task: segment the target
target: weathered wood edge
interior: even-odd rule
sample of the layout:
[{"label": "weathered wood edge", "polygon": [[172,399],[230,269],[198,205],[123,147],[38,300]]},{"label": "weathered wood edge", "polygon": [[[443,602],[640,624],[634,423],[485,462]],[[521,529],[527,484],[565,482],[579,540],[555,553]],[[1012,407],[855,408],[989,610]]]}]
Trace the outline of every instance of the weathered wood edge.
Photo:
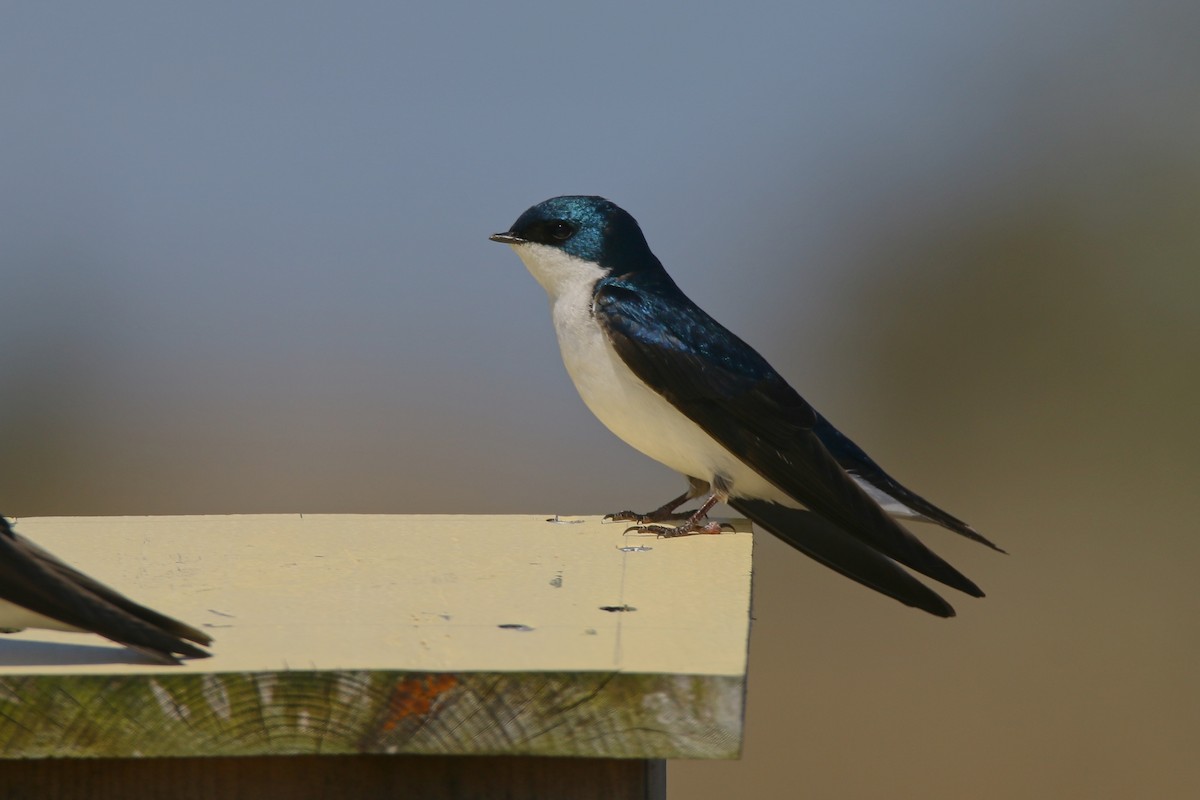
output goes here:
[{"label": "weathered wood edge", "polygon": [[533,672],[528,673],[364,671],[292,671],[127,675],[6,676],[0,679],[0,759],[64,757],[162,757],[326,754],[528,755],[636,759],[694,758],[711,760],[740,756],[745,702],[744,676]]}]

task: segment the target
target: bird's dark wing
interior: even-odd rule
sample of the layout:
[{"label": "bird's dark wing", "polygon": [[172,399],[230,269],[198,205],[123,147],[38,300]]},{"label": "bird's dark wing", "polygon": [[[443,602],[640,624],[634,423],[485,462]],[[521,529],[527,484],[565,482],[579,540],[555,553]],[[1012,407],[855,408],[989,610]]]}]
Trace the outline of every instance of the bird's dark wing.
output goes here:
[{"label": "bird's dark wing", "polygon": [[755,351],[706,314],[671,285],[666,291],[648,289],[616,277],[599,281],[593,299],[593,312],[621,358],[643,382],[670,402],[708,434],[786,494],[878,552],[947,585],[974,596],[984,595],[980,589],[884,512],[841,467],[813,431],[819,416]]},{"label": "bird's dark wing", "polygon": [[92,578],[76,570],[12,530],[7,520],[0,516],[0,597],[44,616],[84,630],[91,631],[117,642],[134,648],[164,663],[179,663],[174,654],[194,658],[203,658],[210,654],[182,640],[205,645],[211,644],[211,637],[179,621],[138,604]]},{"label": "bird's dark wing", "polygon": [[846,471],[861,478],[923,517],[948,529],[1000,552],[1006,552],[976,531],[967,523],[948,513],[896,481],[859,447],[824,418],[819,416],[813,431]]}]

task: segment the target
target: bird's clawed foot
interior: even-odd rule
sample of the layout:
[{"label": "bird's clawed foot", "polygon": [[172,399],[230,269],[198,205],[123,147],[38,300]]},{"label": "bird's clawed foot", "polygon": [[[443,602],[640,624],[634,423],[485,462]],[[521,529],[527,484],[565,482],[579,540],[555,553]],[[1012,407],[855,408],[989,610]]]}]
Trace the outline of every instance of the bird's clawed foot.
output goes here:
[{"label": "bird's clawed foot", "polygon": [[712,522],[702,523],[690,519],[685,524],[673,527],[653,524],[632,526],[626,529],[625,533],[635,532],[642,534],[652,534],[660,538],[671,538],[702,534],[720,534],[726,527],[731,531],[736,531],[735,527],[728,523]]},{"label": "bird's clawed foot", "polygon": [[[614,520],[619,518],[640,523],[625,529],[626,534],[632,532],[655,535],[659,538],[672,538],[700,534],[720,534],[725,527],[735,532],[735,527],[727,523],[703,522],[714,505],[727,497],[728,491],[725,485],[718,486],[718,491],[709,496],[701,506],[689,515],[685,513],[674,513],[674,509],[688,500],[698,495],[701,490],[707,491],[709,483],[689,477],[689,491],[647,515],[637,515],[630,512],[619,512],[632,515],[625,517],[610,515]],[[664,521],[668,520],[684,520],[682,524],[675,526],[643,523]]]},{"label": "bird's clawed foot", "polygon": [[653,511],[642,514],[628,510],[607,514],[603,518],[602,522],[633,522],[642,525],[669,521],[686,520],[691,516],[691,512],[674,512],[660,508]]},{"label": "bird's clawed foot", "polygon": [[627,510],[617,512],[605,515],[602,522],[618,522],[625,521],[645,525],[652,523],[670,522],[689,520],[693,516],[693,512],[678,512],[674,510],[689,500],[699,496],[708,490],[708,483],[694,478],[689,477],[689,490],[667,502],[658,508],[643,514]]}]

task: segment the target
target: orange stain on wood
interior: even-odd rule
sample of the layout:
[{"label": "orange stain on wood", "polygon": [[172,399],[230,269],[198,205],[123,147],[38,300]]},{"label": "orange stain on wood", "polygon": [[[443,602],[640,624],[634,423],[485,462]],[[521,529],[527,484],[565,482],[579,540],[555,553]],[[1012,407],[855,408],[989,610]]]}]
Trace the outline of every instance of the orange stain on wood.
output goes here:
[{"label": "orange stain on wood", "polygon": [[424,716],[430,713],[435,702],[445,693],[455,688],[458,684],[458,679],[452,675],[430,675],[420,678],[411,678],[400,681],[393,688],[388,703],[388,716],[382,727],[383,732],[391,731],[403,721],[412,717]]}]

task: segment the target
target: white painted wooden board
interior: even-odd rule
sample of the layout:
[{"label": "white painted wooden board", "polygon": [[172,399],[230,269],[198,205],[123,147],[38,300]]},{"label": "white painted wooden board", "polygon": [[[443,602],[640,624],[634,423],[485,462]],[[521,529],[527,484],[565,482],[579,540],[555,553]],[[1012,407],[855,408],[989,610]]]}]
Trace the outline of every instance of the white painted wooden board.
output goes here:
[{"label": "white painted wooden board", "polygon": [[[603,524],[594,516],[573,524],[551,524],[543,516],[383,515],[256,515],[21,519],[15,529],[75,566],[144,604],[206,630],[214,637],[213,657],[172,668],[143,663],[135,653],[95,636],[34,630],[0,637],[0,713],[19,713],[23,693],[56,703],[49,690],[108,675],[154,682],[147,690],[166,709],[192,691],[205,700],[212,729],[197,746],[178,735],[168,754],[234,753],[309,752],[321,743],[332,752],[530,753],[627,757],[731,757],[740,747],[750,605],[751,537],[744,522],[737,533],[666,540],[623,534],[624,524]],[[675,713],[660,705],[685,707],[708,728],[660,736],[664,744],[638,744],[635,736],[589,748],[579,728],[567,744],[554,737],[494,737],[480,720],[482,680],[494,676],[490,715],[509,701],[501,695],[534,691],[538,697],[573,687],[625,687],[604,702],[630,703],[630,726],[652,711],[660,722]],[[272,728],[272,692],[263,693],[263,681],[296,681],[301,672],[312,678],[303,692],[339,694],[340,729],[363,726],[334,747],[329,730],[305,739],[294,720],[287,745]],[[262,729],[233,748],[213,745],[216,730],[231,724],[211,698],[234,692],[247,680],[257,688],[252,710]],[[0,715],[0,755],[47,755],[47,739],[21,734],[7,740]],[[543,719],[513,723],[528,734],[557,710],[569,715],[570,702],[536,710],[537,702],[513,697]],[[457,709],[433,741],[423,740],[439,710]],[[359,719],[357,708],[372,703],[379,707]],[[570,724],[587,728],[603,715]],[[111,747],[95,754],[122,755]]]}]

